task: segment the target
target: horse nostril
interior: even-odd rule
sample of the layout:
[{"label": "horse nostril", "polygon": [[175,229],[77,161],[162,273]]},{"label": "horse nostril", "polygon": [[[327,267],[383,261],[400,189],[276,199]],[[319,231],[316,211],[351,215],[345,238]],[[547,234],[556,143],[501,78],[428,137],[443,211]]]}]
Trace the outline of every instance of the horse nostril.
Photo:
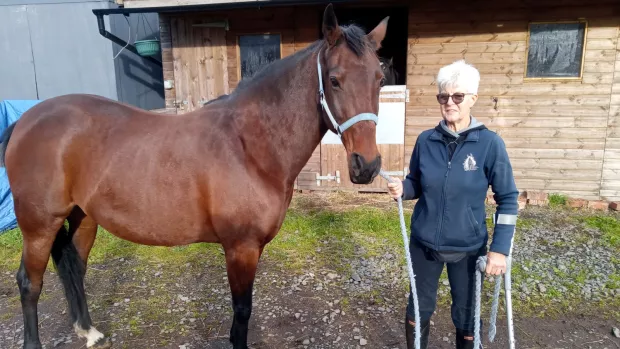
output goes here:
[{"label": "horse nostril", "polygon": [[352,156],[353,163],[352,164],[353,169],[358,171],[363,169],[364,165],[364,161],[362,157],[359,154],[355,153]]}]

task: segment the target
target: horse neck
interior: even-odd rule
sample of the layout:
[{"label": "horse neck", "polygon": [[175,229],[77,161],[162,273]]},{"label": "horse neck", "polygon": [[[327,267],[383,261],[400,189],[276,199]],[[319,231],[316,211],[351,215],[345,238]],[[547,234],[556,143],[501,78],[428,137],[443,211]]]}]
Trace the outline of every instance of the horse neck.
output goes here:
[{"label": "horse neck", "polygon": [[242,126],[241,135],[248,151],[247,157],[255,160],[253,164],[272,176],[276,176],[288,185],[292,184],[312,155],[327,130],[318,105],[318,76],[316,57],[322,44],[317,43],[276,63],[273,67],[258,79],[249,83],[239,94],[239,105],[246,105],[248,109],[244,108],[245,113],[240,122]]}]

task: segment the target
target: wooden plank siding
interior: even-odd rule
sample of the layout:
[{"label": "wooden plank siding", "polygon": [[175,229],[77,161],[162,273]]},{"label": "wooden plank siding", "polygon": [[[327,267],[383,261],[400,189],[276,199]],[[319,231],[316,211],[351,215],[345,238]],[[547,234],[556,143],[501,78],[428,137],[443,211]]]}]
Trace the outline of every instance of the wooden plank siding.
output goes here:
[{"label": "wooden plank siding", "polygon": [[[174,61],[172,51],[172,39],[170,27],[170,17],[165,14],[159,14],[160,28],[160,45],[162,53],[163,80],[166,81],[174,82]],[[172,88],[168,89],[164,89],[165,108],[176,111],[176,90],[174,84],[172,84]]]},{"label": "wooden plank siding", "polygon": [[[588,6],[542,7],[551,4],[551,0],[535,1],[509,0],[495,3],[478,1],[463,3],[452,1],[448,3],[419,2],[410,6],[409,27],[407,81],[411,99],[407,106],[405,156],[407,165],[417,137],[423,130],[434,127],[441,119],[440,110],[435,98],[437,91],[435,77],[440,67],[463,58],[478,68],[481,75],[478,101],[471,113],[504,139],[513,165],[514,173],[519,190],[541,190],[590,199],[608,198],[613,199],[620,197],[620,121],[620,58],[618,34],[620,19],[618,7],[607,1],[600,1],[600,7]],[[583,76],[582,81],[524,81],[528,28],[529,21],[548,21],[575,20],[582,17],[588,21]],[[442,8],[453,6],[463,6],[462,10],[446,13]]]},{"label": "wooden plank siding", "polygon": [[216,98],[221,95],[229,93],[227,63],[228,61],[225,48],[225,37],[226,33],[223,28],[214,28],[204,27],[206,19],[191,17],[171,17],[170,24],[172,42],[173,66],[176,90],[177,113],[186,113],[201,108],[203,103]]},{"label": "wooden plank siding", "polygon": [[616,37],[616,55],[614,65],[614,73],[608,74],[612,76],[610,106],[608,116],[605,150],[603,161],[600,195],[602,199],[616,201],[620,200],[620,29]]}]

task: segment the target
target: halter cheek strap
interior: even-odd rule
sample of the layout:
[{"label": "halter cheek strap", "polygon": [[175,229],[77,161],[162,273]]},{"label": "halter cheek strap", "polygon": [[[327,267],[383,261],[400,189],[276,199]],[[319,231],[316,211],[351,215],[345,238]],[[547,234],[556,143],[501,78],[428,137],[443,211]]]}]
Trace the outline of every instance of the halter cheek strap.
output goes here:
[{"label": "halter cheek strap", "polygon": [[378,116],[373,113],[361,113],[347,120],[341,125],[339,125],[333,116],[330,110],[327,102],[325,98],[322,79],[322,71],[320,62],[321,52],[320,50],[317,56],[317,62],[319,85],[319,91],[320,103],[323,109],[326,113],[329,118],[336,133],[341,138],[343,132],[355,124],[362,121],[372,121],[376,124],[378,124]]}]

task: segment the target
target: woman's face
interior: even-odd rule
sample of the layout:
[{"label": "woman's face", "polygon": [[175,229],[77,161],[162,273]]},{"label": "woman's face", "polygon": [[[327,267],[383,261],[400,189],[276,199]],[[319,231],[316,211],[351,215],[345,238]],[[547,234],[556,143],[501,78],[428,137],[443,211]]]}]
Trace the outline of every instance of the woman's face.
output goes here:
[{"label": "woman's face", "polygon": [[[466,93],[466,89],[460,87],[459,85],[453,86],[448,85],[445,89],[440,92],[440,95],[451,95],[451,97],[447,99],[447,103],[443,104],[440,103],[440,108],[442,116],[447,123],[454,124],[460,124],[465,118],[467,121],[470,115],[471,108],[475,103],[477,99],[477,95]],[[462,98],[460,98],[459,94],[463,94]],[[457,93],[457,97],[453,95]]]}]

